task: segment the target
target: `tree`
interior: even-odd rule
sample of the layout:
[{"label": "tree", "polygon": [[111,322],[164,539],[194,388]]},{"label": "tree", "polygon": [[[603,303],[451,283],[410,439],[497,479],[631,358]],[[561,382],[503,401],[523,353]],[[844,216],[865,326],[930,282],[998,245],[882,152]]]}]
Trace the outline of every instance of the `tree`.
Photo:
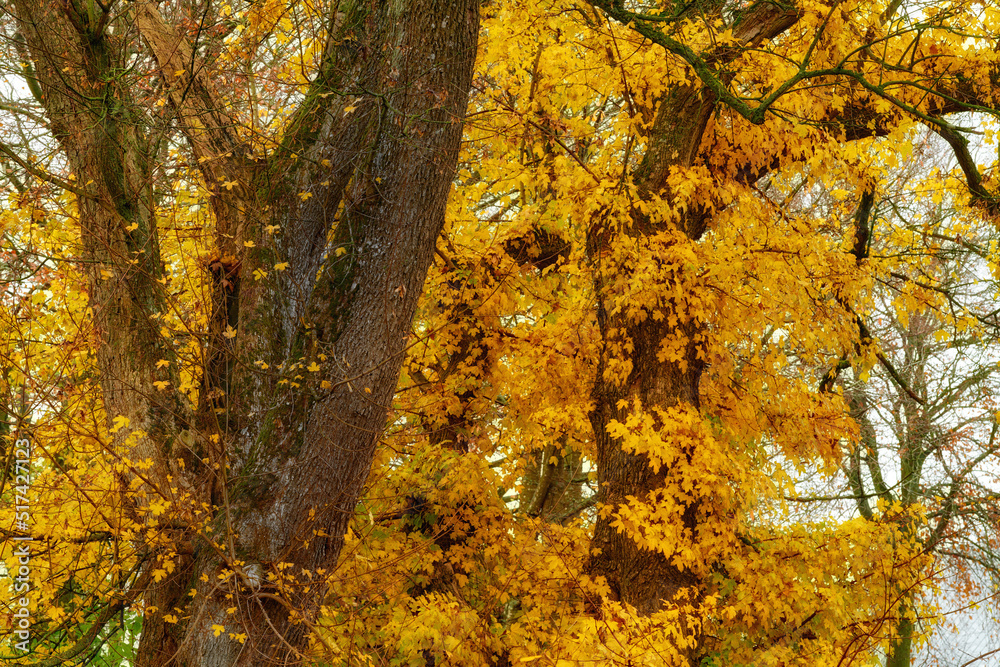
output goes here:
[{"label": "tree", "polygon": [[[253,53],[280,39],[290,16],[316,31],[299,62],[307,81],[293,86],[294,111],[286,113],[280,141],[261,142],[238,106],[248,99],[220,89],[219,79],[229,76],[217,55],[231,29],[231,5],[188,3],[159,7],[154,3],[14,3],[3,12],[9,58],[18,61],[35,101],[18,101],[57,143],[60,157],[45,170],[34,163],[31,144],[2,149],[10,164],[73,195],[70,214],[79,225],[80,262],[92,317],[95,368],[113,448],[126,461],[121,482],[128,492],[126,513],[145,529],[159,528],[163,537],[140,548],[137,582],[148,610],[136,659],[138,664],[259,664],[301,657],[325,586],[307,580],[336,565],[346,525],[361,490],[397,379],[409,325],[441,225],[457,153],[478,36],[477,3],[346,3],[294,13],[276,3],[248,7],[239,20],[259,37],[242,42]],[[211,287],[200,336],[197,404],[186,395],[182,351],[162,321],[178,305],[169,292],[158,207],[162,200],[163,154],[181,151],[190,178],[200,178],[213,223],[210,255],[201,259]],[[307,578],[283,589],[263,577],[280,564]],[[214,628],[238,619],[245,629],[237,643]],[[47,660],[58,665],[90,647],[85,640]],[[171,623],[165,612],[182,609],[184,619]]]},{"label": "tree", "polygon": [[[160,341],[145,376],[97,355],[102,419],[121,445],[155,440],[149,424],[119,407],[132,386],[175,424],[161,439],[197,453],[153,476],[131,461],[116,464],[139,489],[190,478],[176,495],[208,493],[209,524],[192,508],[192,554],[184,556],[183,526],[163,525],[179,555],[134,530],[158,521],[166,506],[146,493],[108,533],[129,535],[150,581],[129,579],[113,588],[142,594],[142,644],[153,647],[177,625],[196,638],[181,646],[194,664],[197,641],[219,649],[222,660],[253,660],[240,635],[276,617],[286,623],[253,649],[284,636],[300,651],[329,662],[507,664],[587,659],[612,664],[865,664],[900,638],[901,598],[926,586],[930,560],[920,544],[920,506],[878,508],[880,519],[792,520],[780,512],[798,472],[836,473],[860,429],[837,379],[849,369],[859,378],[877,366],[901,386],[906,380],[874,335],[872,284],[899,266],[869,251],[884,242],[903,258],[935,231],[879,218],[875,205],[891,187],[892,166],[913,152],[919,123],[934,128],[954,151],[961,171],[929,182],[918,198],[952,198],[969,218],[995,215],[992,183],[978,167],[955,112],[994,110],[996,12],[972,3],[939,8],[891,3],[560,2],[486,4],[469,124],[442,239],[422,247],[432,265],[417,313],[391,309],[394,345],[355,359],[344,335],[366,332],[337,317],[349,305],[369,314],[383,302],[350,295],[371,266],[357,255],[365,215],[390,180],[376,169],[414,170],[364,146],[392,122],[374,122],[379,103],[387,119],[410,117],[388,92],[349,77],[398,78],[365,64],[396,28],[375,20],[327,43],[324,20],[349,31],[357,9],[311,14],[311,6],[263,2],[208,20],[160,22],[144,3],[131,10],[156,64],[137,56],[119,70],[162,72],[164,108],[151,136],[186,136],[150,154],[179,151],[187,164],[168,168],[183,192],[168,195],[155,168],[136,180],[162,196],[157,211],[186,235],[206,224],[219,236],[206,258],[208,299],[180,298],[147,331],[190,329],[176,345]],[[333,418],[368,413],[370,434],[383,425],[397,371],[380,365],[386,385],[368,385],[353,373],[401,353],[403,333],[412,335],[382,447],[371,434],[351,476],[289,496],[295,463],[326,470],[312,439],[339,432]],[[268,107],[247,120],[232,109],[263,104],[251,87],[279,80],[310,58],[342,58],[308,85],[267,91],[278,99],[302,99],[294,114]],[[15,171],[80,191],[102,181],[73,168],[74,180],[8,149]],[[190,241],[179,241],[169,271],[195,276]],[[378,289],[409,304],[419,290],[393,279]],[[185,557],[202,581],[190,608],[177,602],[187,593]],[[300,225],[334,213],[331,239]],[[275,461],[254,443],[276,439],[283,454]],[[432,135],[430,124],[407,133],[408,146]],[[205,44],[177,49],[180,28]],[[217,71],[215,99],[197,83]],[[903,273],[936,288],[943,276]],[[80,602],[85,615],[100,620],[105,608]],[[250,149],[220,159],[243,136]],[[168,406],[156,383],[179,389]],[[215,590],[240,602],[204,603]],[[254,522],[255,510],[269,511],[277,523]],[[91,268],[94,295],[108,288]],[[339,565],[331,565],[350,518]],[[181,419],[186,400],[200,421]],[[114,328],[129,341],[131,319]],[[420,204],[388,198],[406,212]],[[60,404],[67,425],[80,419]]]},{"label": "tree", "polygon": [[[937,644],[937,625],[957,609],[993,596],[976,576],[990,569],[994,526],[989,514],[994,503],[989,462],[995,453],[993,355],[996,331],[991,321],[993,281],[987,277],[990,254],[982,248],[992,233],[987,223],[955,209],[949,198],[913,198],[912,193],[931,189],[949,170],[945,145],[926,129],[908,159],[896,165],[891,184],[871,201],[863,260],[877,259],[881,267],[870,290],[865,329],[886,361],[853,377],[842,378],[851,416],[860,428],[855,440],[845,448],[839,475],[801,480],[787,500],[797,503],[796,520],[854,513],[871,522],[899,521],[898,509],[906,509],[907,526],[931,560],[925,575],[935,586],[898,590],[898,607],[887,620],[895,625],[893,641],[885,648],[887,665],[909,665],[921,641]],[[811,208],[833,198],[828,190],[811,193],[801,206]],[[907,232],[919,233],[921,241],[907,237]],[[963,541],[963,533],[976,536]]]},{"label": "tree", "polygon": [[[873,334],[899,374],[891,380],[880,373],[866,382],[857,382],[848,392],[852,416],[860,427],[860,438],[845,467],[848,497],[853,493],[858,513],[870,521],[880,520],[873,507],[920,506],[927,519],[926,528],[912,525],[924,550],[934,556],[934,575],[942,587],[965,592],[962,599],[988,599],[994,596],[978,583],[977,573],[995,577],[996,520],[991,516],[996,500],[989,463],[996,454],[994,352],[996,329],[984,311],[993,311],[992,300],[982,294],[994,286],[984,276],[988,274],[974,224],[959,217],[932,222],[942,214],[940,203],[922,215],[902,201],[894,210],[925,218],[942,242],[926,263],[912,255],[885,279],[879,318]],[[889,667],[911,665],[919,594],[913,590],[903,601],[895,641],[886,655]],[[879,432],[891,435],[890,444],[881,446]]]},{"label": "tree", "polygon": [[[433,562],[463,563],[468,581],[452,599],[469,615],[434,641],[431,610],[442,600],[381,589],[388,605],[414,608],[411,616],[389,618],[370,588],[343,586],[365,600],[366,610],[343,614],[383,630],[371,650],[384,659],[414,642],[457,660],[448,637],[478,645],[486,661],[496,648],[473,639],[476,626],[506,636],[510,660],[580,657],[679,663],[701,659],[738,664],[858,662],[889,646],[902,618],[898,594],[928,585],[928,560],[906,524],[921,521],[918,508],[888,508],[877,526],[858,519],[791,524],[774,515],[770,499],[787,495],[788,473],[774,463],[829,472],[841,463],[843,442],[857,438],[849,407],[834,390],[837,375],[853,366],[859,376],[877,365],[902,383],[897,364],[872,335],[871,285],[917,251],[933,228],[876,217],[873,207],[893,185],[892,169],[921,143],[913,118],[960,138],[944,115],[991,99],[992,83],[937,70],[954,47],[951,35],[979,21],[958,11],[929,24],[914,21],[914,8],[833,5],[796,11],[765,3],[740,11],[700,2],[677,16],[609,3],[600,7],[629,27],[619,29],[599,12],[555,5],[525,27],[516,4],[485,24],[490,37],[517,65],[486,59],[467,170],[460,172],[468,204],[455,212],[440,270],[448,272],[427,298],[464,304],[461,319],[429,306],[417,324],[422,337],[400,408],[443,417],[411,423],[397,456],[416,445],[414,468],[402,469],[396,458],[369,494],[372,499],[396,499],[403,488],[434,487],[438,512],[456,516],[459,480],[476,476],[461,460],[429,475],[418,423],[463,423],[481,452],[506,456],[493,483],[523,504],[509,513],[479,493],[469,502],[489,514],[507,515],[510,549],[523,557],[470,563],[466,545],[430,545]],[[565,548],[580,536],[521,518],[533,504],[535,479],[520,463],[538,452],[583,452],[602,487],[603,512],[580,526],[595,534],[590,552]],[[404,580],[425,565],[393,566],[413,544],[386,539],[362,516],[357,529],[357,579]],[[982,179],[964,168],[958,178],[935,176],[915,191],[928,205],[953,192],[970,218],[991,210],[987,191],[962,191]],[[523,243],[556,235],[572,249],[551,267],[518,255],[533,244],[536,257],[552,257],[548,242]],[[482,551],[508,538],[489,521],[475,524]],[[892,257],[869,256],[873,242],[899,243]],[[608,588],[589,589],[577,568],[602,577]],[[470,354],[458,331],[477,332],[478,350]],[[661,182],[642,191],[643,177],[655,167]],[[955,140],[960,164],[971,165],[968,146]],[[920,47],[912,65],[895,69],[898,58]],[[540,379],[523,370],[544,365],[553,369]],[[525,532],[549,543],[548,549],[526,544]],[[600,606],[594,626],[577,614]],[[871,83],[892,71],[892,86]],[[569,592],[545,580],[576,583]],[[948,252],[934,243],[921,256]],[[751,45],[728,40],[743,33]],[[818,187],[832,194],[818,202]]]}]

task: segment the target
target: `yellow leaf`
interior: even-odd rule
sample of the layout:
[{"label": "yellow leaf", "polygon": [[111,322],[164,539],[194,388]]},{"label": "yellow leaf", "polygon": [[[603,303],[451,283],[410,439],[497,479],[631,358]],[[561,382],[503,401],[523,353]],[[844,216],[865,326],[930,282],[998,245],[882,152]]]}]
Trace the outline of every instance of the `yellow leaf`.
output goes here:
[{"label": "yellow leaf", "polygon": [[128,426],[130,422],[129,418],[121,415],[115,417],[113,421],[113,426],[109,430],[110,433],[115,433],[121,429]]},{"label": "yellow leaf", "polygon": [[287,269],[290,263],[286,262],[282,262],[274,265],[274,269],[278,271],[283,271]]},{"label": "yellow leaf", "polygon": [[213,623],[212,628],[215,638],[222,634],[225,630],[224,626],[219,625]]}]

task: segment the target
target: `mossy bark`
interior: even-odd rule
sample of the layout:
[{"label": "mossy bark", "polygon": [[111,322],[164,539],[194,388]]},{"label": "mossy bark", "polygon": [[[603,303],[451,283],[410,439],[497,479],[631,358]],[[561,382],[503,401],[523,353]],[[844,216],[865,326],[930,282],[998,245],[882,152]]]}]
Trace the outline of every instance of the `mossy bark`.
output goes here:
[{"label": "mossy bark", "polygon": [[[82,9],[77,4],[16,1],[13,7],[50,125],[83,190],[77,193],[97,342],[97,357],[107,418],[127,417],[131,426],[116,436],[133,460],[150,459],[138,504],[160,497],[172,502],[173,572],[144,590],[145,604],[159,609],[145,618],[138,665],[240,665],[301,663],[325,587],[323,572],[332,572],[391,404],[411,320],[444,218],[445,204],[455,170],[478,33],[477,1],[346,2],[328,19],[329,41],[323,65],[277,152],[266,161],[252,159],[214,89],[210,68],[151,2],[135,2],[121,15]],[[156,319],[167,309],[152,187],[156,154],[149,139],[151,118],[130,95],[131,61],[137,52],[147,53],[160,73],[179,128],[195,157],[210,196],[218,254],[207,263],[213,292],[199,404],[192,408],[178,388],[172,345]],[[293,571],[301,580],[285,590],[267,582],[266,574]],[[210,506],[212,533],[195,523],[192,511]],[[176,608],[182,621],[168,624],[163,616]],[[167,547],[149,553],[151,569]],[[220,585],[219,573],[233,571],[231,582]],[[229,638],[230,630],[246,635],[245,644]],[[286,273],[273,270],[278,260],[290,263]],[[144,435],[125,440],[134,428]],[[250,278],[257,269],[268,278]]]}]

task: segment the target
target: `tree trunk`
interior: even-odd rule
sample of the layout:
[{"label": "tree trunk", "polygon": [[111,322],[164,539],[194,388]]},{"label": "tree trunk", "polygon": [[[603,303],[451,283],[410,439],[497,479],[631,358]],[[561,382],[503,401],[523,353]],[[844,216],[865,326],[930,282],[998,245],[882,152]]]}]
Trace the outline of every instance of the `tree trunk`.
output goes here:
[{"label": "tree trunk", "polygon": [[[278,150],[263,161],[242,144],[210,80],[211,70],[150,2],[136,2],[127,14],[113,15],[81,2],[43,3],[16,0],[13,13],[30,52],[51,130],[75,173],[90,297],[98,343],[97,359],[109,425],[131,461],[150,460],[149,471],[128,470],[123,481],[144,480],[132,504],[159,538],[147,545],[147,570],[170,570],[144,594],[147,613],[138,656],[140,666],[286,664],[303,661],[310,633],[391,405],[410,323],[441,226],[458,150],[478,36],[477,1],[410,0],[396,3],[343,2],[329,20],[328,46],[319,69]],[[218,254],[208,265],[214,290],[199,405],[192,407],[180,392],[173,347],[157,318],[171,306],[159,282],[162,270],[152,184],[155,153],[146,113],[130,94],[135,25],[143,36],[211,198]],[[153,503],[170,503],[169,523],[141,511]],[[287,273],[273,268],[288,261]]]},{"label": "tree trunk", "polygon": [[[641,615],[653,614],[682,595],[696,601],[704,592],[703,578],[712,563],[697,561],[699,530],[710,511],[691,490],[690,465],[696,453],[693,439],[677,437],[677,424],[663,415],[700,421],[699,383],[704,365],[699,352],[705,331],[702,319],[689,302],[696,270],[677,258],[687,255],[706,229],[710,213],[704,202],[680,197],[670,186],[671,169],[683,172],[699,164],[702,138],[717,102],[716,94],[698,82],[672,87],[659,101],[643,158],[632,178],[638,202],[625,214],[626,220],[600,220],[588,231],[588,254],[595,269],[598,321],[603,340],[603,354],[592,394],[594,406],[590,415],[596,446],[600,499],[607,510],[599,514],[587,572],[605,578],[613,599],[634,606]],[[677,447],[663,467],[646,454],[626,449],[609,428],[624,423],[638,410],[653,415],[654,427],[668,448]],[[775,37],[796,22],[797,13],[761,2],[734,29],[734,36],[745,44]],[[654,511],[664,506],[664,492],[674,507],[643,526],[631,525],[625,515],[640,504]],[[698,654],[697,632],[681,621],[679,655],[689,662]],[[634,268],[651,257],[660,265],[655,284],[642,284]],[[673,211],[656,220],[644,211],[656,209],[656,196],[670,203]],[[612,3],[591,2],[624,23],[620,8]],[[654,292],[648,303],[637,304],[632,293]],[[709,60],[719,64],[734,54],[718,53]]]}]

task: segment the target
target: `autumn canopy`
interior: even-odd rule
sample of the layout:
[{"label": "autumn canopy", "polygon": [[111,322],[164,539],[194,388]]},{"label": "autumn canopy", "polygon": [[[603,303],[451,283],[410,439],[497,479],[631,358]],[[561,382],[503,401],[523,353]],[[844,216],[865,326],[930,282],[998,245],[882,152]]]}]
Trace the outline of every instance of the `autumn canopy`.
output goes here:
[{"label": "autumn canopy", "polygon": [[1000,586],[1000,181],[995,133],[1000,112],[1000,10],[980,1],[705,0],[649,2],[626,0],[7,0],[0,14],[0,660],[20,665],[498,665],[831,666],[983,663],[996,657],[1000,642],[954,646],[942,638],[964,622],[988,629]]}]

